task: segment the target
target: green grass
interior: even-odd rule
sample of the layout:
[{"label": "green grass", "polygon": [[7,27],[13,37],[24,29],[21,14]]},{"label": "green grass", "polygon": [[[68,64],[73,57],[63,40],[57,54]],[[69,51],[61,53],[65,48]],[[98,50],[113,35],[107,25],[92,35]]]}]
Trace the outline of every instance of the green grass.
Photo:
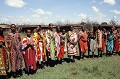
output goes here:
[{"label": "green grass", "polygon": [[17,79],[120,79],[120,57],[118,56],[113,56],[111,57],[106,57],[91,59],[93,58],[89,59],[85,58],[84,60],[77,60],[76,58],[76,62],[72,63],[68,63],[64,62],[62,63],[64,64],[60,65],[59,64],[54,67],[45,67],[45,69],[41,70],[43,69],[39,69],[34,75],[29,75],[29,76],[23,72],[23,76]]}]

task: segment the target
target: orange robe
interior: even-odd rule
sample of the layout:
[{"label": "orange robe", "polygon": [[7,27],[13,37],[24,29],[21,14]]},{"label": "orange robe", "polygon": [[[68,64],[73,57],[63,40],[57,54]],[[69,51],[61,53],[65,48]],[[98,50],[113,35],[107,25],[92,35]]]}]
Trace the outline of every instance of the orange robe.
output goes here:
[{"label": "orange robe", "polygon": [[104,34],[102,37],[102,46],[101,51],[104,52],[105,50],[106,40],[105,42]]},{"label": "orange robe", "polygon": [[64,45],[61,45],[60,49],[60,53],[58,55],[59,58],[64,58]]},{"label": "orange robe", "polygon": [[80,34],[80,40],[79,40],[81,52],[83,53],[87,53],[85,52],[89,49],[88,48],[87,37],[88,39],[87,33],[84,33],[84,32]]}]

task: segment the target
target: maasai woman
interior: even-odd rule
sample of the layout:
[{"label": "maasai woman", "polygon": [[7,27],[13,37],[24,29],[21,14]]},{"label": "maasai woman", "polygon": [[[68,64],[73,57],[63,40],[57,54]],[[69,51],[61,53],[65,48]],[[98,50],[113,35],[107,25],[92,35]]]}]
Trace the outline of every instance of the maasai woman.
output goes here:
[{"label": "maasai woman", "polygon": [[43,40],[43,55],[42,53],[43,57],[43,60],[46,61],[46,39],[45,30],[43,30],[42,38]]},{"label": "maasai woman", "polygon": [[27,36],[23,38],[22,43],[22,48],[24,56],[25,66],[25,68],[29,75],[30,72],[31,73],[35,73],[36,69],[36,51],[34,45],[34,41],[32,37],[31,36],[31,30],[27,30]]},{"label": "maasai woman", "polygon": [[[107,54],[109,54],[109,56],[111,56],[113,51],[114,43],[114,34],[113,36],[112,32],[113,34],[112,29],[108,35],[107,40],[108,40],[107,43]],[[107,56],[108,55],[106,55],[106,56]]]},{"label": "maasai woman", "polygon": [[91,40],[90,42],[92,34],[94,32],[90,31],[86,34],[88,34],[88,58],[90,58],[90,46]]},{"label": "maasai woman", "polygon": [[0,28],[0,79],[7,79],[7,75],[8,65],[9,56],[9,52],[5,46],[5,42],[3,34],[3,31],[1,27]]},{"label": "maasai woman", "polygon": [[[47,51],[46,50],[47,59],[48,63],[53,66],[54,66],[55,54],[55,47],[54,36],[53,29],[53,25],[50,23],[48,27],[48,30],[46,32],[46,43],[47,41],[46,45]],[[51,59],[51,64],[50,62]]]},{"label": "maasai woman", "polygon": [[61,59],[60,44],[60,40],[61,42],[60,37],[60,33],[61,35],[60,30],[60,26],[56,26],[56,31],[54,28],[54,33],[55,45],[55,53],[57,60],[56,64],[60,63],[58,64],[60,64],[62,60]]},{"label": "maasai woman", "polygon": [[96,50],[97,46],[95,45],[97,45],[96,34],[95,32],[91,32],[90,41],[90,51],[92,52],[92,56],[94,59],[94,53]]},{"label": "maasai woman", "polygon": [[72,28],[72,31],[69,31],[68,34],[68,46],[67,44],[68,50],[68,55],[69,57],[73,56],[73,62],[75,62],[75,58],[74,60],[75,56],[76,54],[77,56],[77,40],[78,42],[77,33],[74,31],[76,30]]},{"label": "maasai woman", "polygon": [[80,34],[80,38],[79,42],[80,44],[81,56],[80,57],[84,58],[84,55],[88,49],[88,36],[86,32],[86,30],[85,32],[82,28],[82,33]]},{"label": "maasai woman", "polygon": [[64,54],[67,50],[66,45],[67,44],[66,41],[66,34],[64,29],[60,35],[60,52],[58,56],[59,56],[60,59],[61,57],[60,65],[62,62],[63,57],[64,59]]},{"label": "maasai woman", "polygon": [[113,27],[113,34],[115,38],[114,41],[114,47],[113,52],[115,52],[117,54],[119,51],[119,33],[115,27]]},{"label": "maasai woman", "polygon": [[102,46],[102,28],[103,27],[99,26],[97,32],[97,41],[98,53],[98,57],[101,56],[102,56],[102,50],[101,52]]},{"label": "maasai woman", "polygon": [[105,54],[106,50],[105,52],[106,46],[106,36],[107,38],[105,31],[106,31],[105,28],[102,32],[102,45],[101,52]]},{"label": "maasai woman", "polygon": [[44,68],[43,60],[44,62],[45,60],[44,48],[43,43],[43,32],[41,30],[41,25],[38,25],[36,29],[36,32],[34,32],[34,36],[33,36],[35,41],[35,45],[37,56],[37,68],[39,69],[40,68],[39,63],[41,63],[43,67],[41,68]]},{"label": "maasai woman", "polygon": [[14,78],[18,76],[22,76],[22,69],[21,71],[22,65],[22,54],[20,50],[21,46],[21,39],[20,34],[16,32],[16,26],[17,25],[13,24],[11,26],[11,32],[9,33],[8,34],[6,38],[6,45],[8,48],[10,52],[10,56],[11,70],[12,75]]},{"label": "maasai woman", "polygon": [[45,32],[43,31],[41,31],[39,32],[41,40],[40,38],[39,43],[39,45],[41,53],[41,60],[40,58],[41,61],[42,69],[46,68],[44,66],[46,59],[46,39]]}]

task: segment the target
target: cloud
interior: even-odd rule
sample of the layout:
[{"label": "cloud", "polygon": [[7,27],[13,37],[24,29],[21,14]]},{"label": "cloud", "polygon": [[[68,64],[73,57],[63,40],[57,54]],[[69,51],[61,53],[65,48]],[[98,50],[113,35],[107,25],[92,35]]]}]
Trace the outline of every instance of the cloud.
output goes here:
[{"label": "cloud", "polygon": [[57,19],[58,18],[62,17],[60,15],[56,15]]},{"label": "cloud", "polygon": [[105,20],[106,15],[102,14],[103,13],[98,13],[97,15],[97,19],[101,21]]},{"label": "cloud", "polygon": [[115,5],[116,4],[116,0],[104,0],[103,2],[108,4],[111,5]]},{"label": "cloud", "polygon": [[52,15],[52,12],[43,10],[44,9],[32,9],[31,7],[31,9],[34,14],[33,16],[35,16],[39,17],[45,15]]},{"label": "cloud", "polygon": [[18,24],[36,24],[45,23],[46,24],[50,22],[54,22],[57,21],[55,20],[59,18],[51,17],[55,15],[52,15],[52,12],[41,9],[33,9],[31,8],[30,10],[32,14],[28,16],[9,16],[2,18],[1,16],[0,21],[1,23],[5,23],[9,24],[13,23]]},{"label": "cloud", "polygon": [[37,14],[33,14],[32,17],[41,17]]},{"label": "cloud", "polygon": [[110,11],[115,14],[120,14],[120,11],[116,10],[112,10],[114,11]]},{"label": "cloud", "polygon": [[45,13],[45,11],[41,9],[37,9],[35,10],[33,9],[32,11],[37,14],[40,15],[44,15]]},{"label": "cloud", "polygon": [[[99,11],[99,10],[96,6],[92,6],[93,13],[94,11],[96,14],[96,18],[94,19],[98,21],[98,19],[101,23],[104,19],[105,20],[106,15],[105,15]],[[95,15],[94,14],[94,16],[95,16]]]},{"label": "cloud", "polygon": [[94,6],[92,6],[93,11],[97,13],[99,13],[99,9],[98,9]]},{"label": "cloud", "polygon": [[82,19],[86,19],[88,16],[86,14],[82,13],[81,12],[78,16],[82,18]]},{"label": "cloud", "polygon": [[107,16],[103,14],[98,10],[100,9],[96,8],[96,6],[92,6],[93,11],[96,13],[99,18],[101,17],[102,18]]},{"label": "cloud", "polygon": [[[13,24],[12,23],[15,23],[15,24],[32,24],[38,22],[39,23],[38,21],[41,21],[38,19],[36,20],[36,18],[32,18],[32,17],[26,17],[26,16],[14,16],[14,17],[9,17],[9,16],[8,17],[2,18],[0,20],[1,23]],[[35,21],[36,21],[36,22]]]},{"label": "cloud", "polygon": [[117,16],[113,16],[114,19],[117,19]]},{"label": "cloud", "polygon": [[48,11],[47,10],[46,14],[51,15],[52,15],[52,12]]},{"label": "cloud", "polygon": [[92,0],[92,3],[95,3],[96,1],[97,0]]},{"label": "cloud", "polygon": [[53,18],[51,19],[50,17],[46,16],[44,16],[34,15],[36,14],[29,16],[13,16],[1,17],[0,19],[0,23],[4,23],[11,24],[13,23],[18,24],[41,24],[42,23],[47,24],[48,23],[57,21],[58,20],[53,20],[57,18]]},{"label": "cloud", "polygon": [[7,22],[9,20],[6,18],[0,18],[1,21]]},{"label": "cloud", "polygon": [[37,9],[33,9],[31,8],[33,15],[31,17],[32,19],[30,20],[34,19],[34,23],[41,23],[42,22],[43,23],[51,21],[50,19],[52,15],[52,12],[41,9],[42,8]]},{"label": "cloud", "polygon": [[11,7],[20,8],[24,7],[25,6],[25,2],[22,0],[5,0],[5,4]]}]

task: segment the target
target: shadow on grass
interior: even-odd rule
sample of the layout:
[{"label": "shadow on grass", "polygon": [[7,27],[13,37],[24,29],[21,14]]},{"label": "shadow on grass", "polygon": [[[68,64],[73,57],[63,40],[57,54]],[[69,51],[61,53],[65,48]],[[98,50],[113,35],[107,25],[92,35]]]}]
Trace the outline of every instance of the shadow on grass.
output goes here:
[{"label": "shadow on grass", "polygon": [[75,59],[80,60],[80,56],[75,56]]},{"label": "shadow on grass", "polygon": [[49,60],[45,62],[46,66],[49,67],[47,66],[54,67],[56,63],[55,64],[55,60],[53,60],[49,59]]},{"label": "shadow on grass", "polygon": [[[86,57],[88,58],[93,58],[93,55],[89,55],[89,56]],[[94,55],[94,58],[98,58],[98,55]]]},{"label": "shadow on grass", "polygon": [[73,60],[69,58],[64,58],[63,61],[68,63],[73,62]]},{"label": "shadow on grass", "polygon": [[82,59],[87,58],[98,58],[98,55],[94,55],[95,56],[93,57],[93,55],[91,55],[87,56],[89,55],[84,55],[84,57],[76,56],[75,55],[75,59],[79,60]]}]

